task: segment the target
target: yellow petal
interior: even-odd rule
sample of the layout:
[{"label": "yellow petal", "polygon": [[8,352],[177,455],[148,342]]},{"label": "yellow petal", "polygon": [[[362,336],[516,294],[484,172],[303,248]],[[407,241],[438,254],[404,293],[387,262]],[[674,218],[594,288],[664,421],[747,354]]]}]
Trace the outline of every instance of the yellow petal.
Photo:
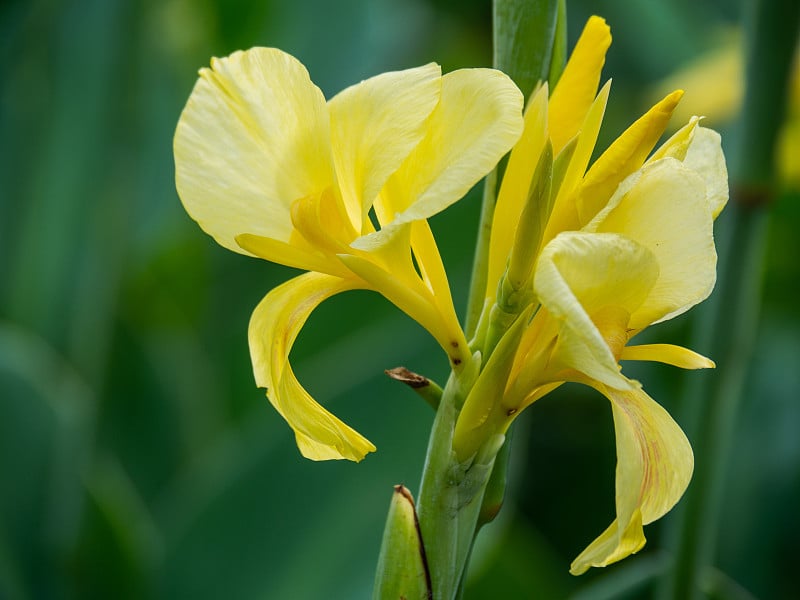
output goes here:
[{"label": "yellow petal", "polygon": [[627,340],[626,333],[630,314],[634,313],[646,298],[658,276],[658,268],[652,253],[644,247],[618,235],[565,232],[556,237],[543,249],[535,275],[534,289],[541,303],[561,325],[553,360],[611,386],[630,387],[630,382],[620,374],[617,354]]},{"label": "yellow petal", "polygon": [[683,163],[688,168],[700,176],[706,186],[706,200],[713,218],[717,217],[727,203],[729,194],[727,167],[721,145],[721,136],[715,131],[702,127],[698,127]]},{"label": "yellow petal", "polygon": [[650,163],[666,157],[671,157],[681,161],[685,166],[699,175],[706,185],[706,200],[713,217],[716,218],[728,201],[728,180],[726,164],[721,145],[721,138],[718,133],[710,129],[699,126],[700,118],[692,117],[687,125],[680,129],[655,152],[646,162]]},{"label": "yellow petal", "polygon": [[546,84],[538,89],[529,102],[525,112],[523,133],[510,155],[498,196],[493,219],[489,253],[488,274],[486,288],[488,296],[493,297],[500,278],[506,267],[506,263],[514,241],[518,223],[527,199],[532,177],[547,136],[547,113],[548,89]]},{"label": "yellow petal", "polygon": [[251,318],[248,332],[251,357],[257,386],[267,388],[268,399],[294,430],[298,447],[304,456],[313,460],[344,459],[358,461],[376,448],[369,441],[335,417],[316,402],[297,381],[289,363],[289,354],[296,337],[312,311],[324,300],[340,292],[365,287],[355,279],[344,279],[316,273],[307,273],[291,280],[272,290],[257,306]]},{"label": "yellow petal", "polygon": [[331,154],[328,113],[322,93],[310,80],[306,69],[293,57],[276,49],[255,48],[221,59],[212,59],[211,69],[203,69],[179,120],[174,139],[177,190],[187,212],[221,245],[236,252],[247,253],[234,241],[237,235],[247,233],[287,242],[293,232],[288,208],[295,199],[318,194],[333,183],[334,178]]},{"label": "yellow petal", "polygon": [[575,150],[569,163],[559,190],[543,239],[544,244],[560,232],[579,229],[581,225],[578,215],[575,200],[575,189],[584,175],[595,146],[602,122],[610,91],[610,80],[601,89],[589,110],[578,134]]},{"label": "yellow petal", "polygon": [[684,347],[668,344],[648,344],[635,346],[627,346],[623,349],[621,359],[625,360],[654,361],[672,365],[680,368],[689,369],[714,368],[716,364],[709,359]]},{"label": "yellow petal", "polygon": [[330,100],[328,104],[331,116],[331,135],[338,180],[347,211],[355,228],[360,232],[362,223],[382,187],[391,174],[396,171],[425,134],[427,120],[439,101],[441,86],[441,68],[433,63],[418,68],[382,74],[345,89]]},{"label": "yellow petal", "polygon": [[411,246],[423,280],[432,293],[435,303],[448,330],[454,332],[459,336],[456,342],[467,350],[467,344],[458,320],[453,302],[446,272],[434,236],[426,219],[414,222],[411,226]]},{"label": "yellow petal", "polygon": [[[393,237],[384,236],[381,240],[389,240],[393,243],[385,244],[379,253],[374,247],[370,253],[363,255],[338,255],[341,262],[353,273],[369,284],[370,288],[378,292],[425,328],[437,341],[447,354],[454,368],[466,363],[470,356],[463,332],[458,324],[441,312],[431,290],[417,277],[410,259],[410,251],[407,245],[410,225],[392,230]],[[405,238],[405,248],[401,238]]]},{"label": "yellow petal", "polygon": [[248,253],[271,262],[295,268],[340,276],[346,276],[348,272],[341,264],[318,252],[307,244],[301,244],[302,238],[295,240],[291,244],[273,239],[249,234],[242,234],[235,237],[236,243]]},{"label": "yellow petal", "polygon": [[588,171],[580,188],[576,202],[578,214],[582,224],[588,223],[605,205],[617,187],[626,177],[640,168],[667,126],[671,115],[682,95],[682,91],[676,91],[667,96],[628,128],[597,160]]},{"label": "yellow petal", "polygon": [[490,69],[462,69],[445,75],[442,79],[441,100],[427,124],[427,135],[388,182],[375,206],[382,227],[395,226],[432,216],[463,197],[469,189],[491,170],[503,155],[509,151],[522,132],[522,97],[517,87],[504,73]]},{"label": "yellow petal", "polygon": [[691,118],[689,122],[676,132],[655,151],[646,162],[651,163],[662,158],[671,157],[683,162],[694,137],[695,133],[699,124],[700,118],[695,116]]},{"label": "yellow petal", "polygon": [[691,477],[694,462],[691,446],[680,428],[665,410],[641,389],[621,391],[597,385],[598,389],[611,400],[616,436],[617,461],[616,480],[616,521],[577,557],[571,567],[571,572],[577,576],[592,566],[605,566],[638,551],[645,543],[642,527],[661,517],[674,506],[685,490]]},{"label": "yellow petal", "polygon": [[602,18],[594,16],[588,20],[578,41],[552,94],[549,115],[551,137],[554,153],[558,153],[568,141],[578,133],[587,113],[595,98],[606,53],[611,43],[610,29]]},{"label": "yellow petal", "polygon": [[631,318],[631,329],[641,329],[652,323],[671,318],[687,310],[707,297],[713,288],[716,277],[716,254],[713,237],[713,224],[706,198],[706,188],[699,176],[675,159],[665,158],[647,165],[623,182],[607,205],[585,229],[590,231],[619,233],[648,248],[656,257],[659,268],[659,277],[648,298]]}]

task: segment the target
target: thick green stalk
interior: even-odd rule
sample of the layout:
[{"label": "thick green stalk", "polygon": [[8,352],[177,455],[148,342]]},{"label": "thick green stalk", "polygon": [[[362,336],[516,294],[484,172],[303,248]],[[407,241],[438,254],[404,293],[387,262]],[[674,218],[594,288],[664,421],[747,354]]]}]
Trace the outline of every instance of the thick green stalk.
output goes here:
[{"label": "thick green stalk", "polygon": [[452,448],[452,442],[456,419],[467,390],[472,385],[464,385],[464,381],[453,375],[444,389],[431,434],[417,506],[417,511],[431,579],[433,596],[437,600],[452,600],[456,596],[468,559],[482,503],[483,494],[494,462],[494,456],[498,448],[488,448],[471,462],[459,463]]},{"label": "thick green stalk", "polygon": [[713,563],[730,449],[748,364],[751,357],[760,305],[761,267],[767,232],[767,206],[773,194],[774,181],[774,146],[786,99],[787,79],[797,38],[800,6],[795,0],[757,0],[752,3],[748,23],[752,24],[748,49],[745,99],[742,115],[738,152],[732,168],[732,201],[721,219],[720,270],[716,293],[698,320],[698,350],[716,359],[719,369],[693,377],[693,385],[686,393],[686,429],[694,445],[696,460],[695,475],[681,507],[672,520],[677,555],[675,566],[662,583],[658,596],[663,599],[688,600],[699,598],[702,580]]}]

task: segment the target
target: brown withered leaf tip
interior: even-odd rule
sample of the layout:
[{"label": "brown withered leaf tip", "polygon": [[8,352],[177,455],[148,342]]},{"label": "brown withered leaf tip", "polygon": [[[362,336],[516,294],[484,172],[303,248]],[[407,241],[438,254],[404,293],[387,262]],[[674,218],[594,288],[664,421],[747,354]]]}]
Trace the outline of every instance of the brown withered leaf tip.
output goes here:
[{"label": "brown withered leaf tip", "polygon": [[403,366],[385,370],[385,373],[391,378],[406,384],[412,388],[417,389],[430,385],[430,381],[425,377],[411,371]]}]

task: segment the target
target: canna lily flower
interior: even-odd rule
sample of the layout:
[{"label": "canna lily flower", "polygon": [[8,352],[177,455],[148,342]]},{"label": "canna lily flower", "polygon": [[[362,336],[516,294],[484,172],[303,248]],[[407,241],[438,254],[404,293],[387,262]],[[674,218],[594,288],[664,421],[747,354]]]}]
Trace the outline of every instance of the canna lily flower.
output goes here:
[{"label": "canna lily flower", "polygon": [[266,388],[269,400],[294,430],[300,453],[314,460],[341,458],[359,461],[375,446],[318,404],[297,381],[288,360],[292,345],[311,312],[328,297],[354,288],[378,291],[426,328],[446,351],[455,370],[471,356],[455,314],[444,268],[426,219],[458,200],[510,149],[522,131],[522,94],[504,74],[490,69],[459,70],[443,76],[437,64],[376,76],[342,91],[327,102],[300,62],[278,49],[256,48],[213,61],[201,73],[177,125],[174,141],[177,190],[187,212],[216,242],[232,251],[308,271],[272,290],[256,307],[249,325],[249,342],[256,383]]},{"label": "canna lily flower", "polygon": [[690,369],[714,367],[712,361],[687,349],[670,344],[628,345],[632,338],[650,325],[673,318],[705,299],[713,288],[717,272],[712,223],[727,201],[727,175],[718,135],[693,119],[649,157],[682,93],[671,92],[631,126],[587,170],[609,93],[608,83],[595,95],[611,34],[603,19],[591,17],[550,99],[545,85],[532,95],[525,114],[525,131],[510,157],[498,200],[490,245],[488,302],[501,302],[505,264],[519,234],[518,224],[532,189],[538,189],[533,169],[551,147],[553,152],[552,183],[548,203],[552,210],[534,245],[529,282],[535,315],[525,311],[500,342],[466,401],[455,430],[454,448],[460,459],[467,460],[494,434],[503,433],[522,410],[566,381],[579,382],[595,388],[611,402],[616,438],[616,517],[612,524],[573,561],[571,572],[579,575],[592,566],[605,566],[638,551],[645,543],[643,526],[661,517],[677,502],[687,486],[693,469],[693,456],[688,440],[669,414],[642,390],[641,384],[622,375],[619,360],[652,360]]}]

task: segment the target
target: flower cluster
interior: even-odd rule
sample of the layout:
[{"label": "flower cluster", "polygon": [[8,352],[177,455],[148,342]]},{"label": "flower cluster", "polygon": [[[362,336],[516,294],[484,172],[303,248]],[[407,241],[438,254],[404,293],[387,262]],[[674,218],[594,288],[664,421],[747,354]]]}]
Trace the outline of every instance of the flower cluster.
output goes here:
[{"label": "flower cluster", "polygon": [[[684,493],[694,465],[691,449],[682,431],[663,408],[621,372],[619,360],[653,360],[685,368],[709,368],[713,362],[687,349],[667,344],[628,345],[642,329],[682,313],[708,296],[715,284],[716,260],[712,223],[727,201],[727,177],[718,135],[694,119],[653,152],[682,93],[673,91],[635,122],[590,166],[611,85],[597,89],[611,33],[602,18],[591,18],[552,93],[544,83],[533,93],[524,112],[521,94],[506,75],[491,69],[461,70],[442,76],[437,64],[380,75],[350,87],[326,102],[300,63],[280,50],[259,48],[214,61],[202,71],[179,122],[175,137],[177,187],[187,212],[225,248],[308,271],[271,291],[253,312],[248,336],[256,380],[294,431],[300,451],[310,459],[361,458],[375,446],[316,403],[296,380],[287,357],[312,309],[334,294],[352,289],[371,289],[380,293],[426,328],[446,352],[457,379],[469,364],[479,368],[463,377],[464,399],[455,425],[452,452],[463,465],[496,444],[522,410],[566,381],[591,385],[611,401],[617,444],[616,519],[571,565],[574,574],[613,562],[639,550],[645,542],[642,526],[664,515]],[[457,320],[445,272],[427,220],[460,198],[512,148],[498,196],[489,248],[485,306],[475,336],[469,343]]]}]

